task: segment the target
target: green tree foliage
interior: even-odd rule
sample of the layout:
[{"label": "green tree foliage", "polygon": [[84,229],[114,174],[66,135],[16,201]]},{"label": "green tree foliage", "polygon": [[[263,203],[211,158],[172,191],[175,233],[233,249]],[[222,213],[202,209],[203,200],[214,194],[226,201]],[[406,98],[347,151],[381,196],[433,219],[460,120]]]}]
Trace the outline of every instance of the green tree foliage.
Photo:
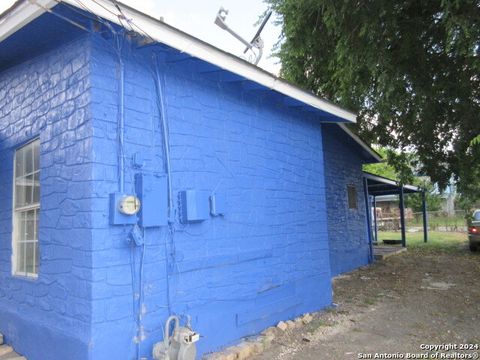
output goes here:
[{"label": "green tree foliage", "polygon": [[370,173],[388,178],[394,180],[399,180],[399,177],[394,167],[386,161],[390,152],[390,150],[383,148],[376,148],[375,150],[385,161],[380,163],[371,164],[367,164],[363,166],[363,170]]},{"label": "green tree foliage", "polygon": [[462,194],[460,194],[456,200],[456,207],[465,211],[465,218],[469,221],[471,221],[474,210],[479,209],[480,209],[480,200],[476,200],[474,199],[470,196],[466,196]]},{"label": "green tree foliage", "polygon": [[[376,150],[382,157],[386,161],[381,163],[364,165],[363,169],[368,172],[394,180],[405,183],[411,184],[417,186],[426,190],[426,199],[428,211],[437,211],[441,209],[442,200],[438,191],[428,178],[415,176],[414,177],[412,168],[416,162],[415,155],[408,153],[401,154],[390,149],[384,148],[377,148]],[[414,212],[422,212],[422,194],[414,194],[408,194],[405,198],[406,207],[412,208]],[[391,161],[398,162],[396,166],[389,165]]]},{"label": "green tree foliage", "polygon": [[480,135],[476,136],[471,142],[472,147],[473,146],[480,145]]},{"label": "green tree foliage", "polygon": [[[480,145],[470,146],[472,139],[480,133],[480,0],[364,0],[267,0],[282,25],[283,33],[277,50],[282,63],[282,76],[354,111],[359,113],[357,130],[366,140],[395,149],[415,151],[422,171],[443,189],[453,176],[459,183],[459,190],[480,197]],[[393,159],[389,162],[395,166],[402,164]]]},{"label": "green tree foliage", "polygon": [[[426,190],[426,199],[427,207],[428,211],[437,211],[441,209],[442,202],[442,198],[438,192],[429,180],[423,179],[417,179],[416,185]],[[422,210],[423,201],[421,193],[414,193],[408,194],[405,198],[405,207],[412,208],[413,212],[421,212]]]}]

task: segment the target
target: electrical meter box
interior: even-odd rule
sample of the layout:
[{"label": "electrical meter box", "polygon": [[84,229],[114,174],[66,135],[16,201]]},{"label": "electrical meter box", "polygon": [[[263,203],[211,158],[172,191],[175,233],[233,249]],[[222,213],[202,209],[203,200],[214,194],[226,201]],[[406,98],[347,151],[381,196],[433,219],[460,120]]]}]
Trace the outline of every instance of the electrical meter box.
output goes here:
[{"label": "electrical meter box", "polygon": [[[134,211],[131,213],[125,212],[127,211],[122,211],[122,202],[128,201],[132,198],[137,199],[133,196],[119,193],[111,193],[110,196],[110,224],[115,225],[126,225],[133,224],[137,223],[138,219],[137,218],[138,214]],[[139,202],[138,205],[141,209],[141,205]]]},{"label": "electrical meter box", "polygon": [[179,202],[181,221],[183,223],[201,222],[209,218],[210,214],[210,199],[209,201],[210,191],[186,190],[179,192]]},{"label": "electrical meter box", "polygon": [[157,227],[166,226],[168,223],[168,189],[166,176],[159,176],[151,174],[137,174],[135,180],[136,192],[141,200],[142,204],[139,214],[140,223],[142,227]]}]

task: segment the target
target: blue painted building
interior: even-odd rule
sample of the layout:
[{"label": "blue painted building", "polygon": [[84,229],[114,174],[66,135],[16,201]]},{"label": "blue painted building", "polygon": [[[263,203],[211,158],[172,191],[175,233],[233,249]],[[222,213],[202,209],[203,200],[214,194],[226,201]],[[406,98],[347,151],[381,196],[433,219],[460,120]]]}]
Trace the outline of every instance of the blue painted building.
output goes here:
[{"label": "blue painted building", "polygon": [[[153,344],[162,339],[164,322],[171,313],[190,320],[193,328],[204,336],[198,344],[200,354],[216,350],[283,320],[330,306],[332,299],[331,276],[365,265],[371,260],[361,164],[378,161],[378,156],[348,130],[344,123],[352,122],[356,116],[266,73],[256,67],[125,6],[115,7],[108,1],[84,1],[85,9],[74,0],[61,3],[49,0],[19,1],[0,18],[0,330],[8,343],[31,360],[60,359],[129,359],[150,358]],[[129,201],[120,212],[119,203],[129,194],[141,202]],[[129,206],[140,212],[126,216]]]}]

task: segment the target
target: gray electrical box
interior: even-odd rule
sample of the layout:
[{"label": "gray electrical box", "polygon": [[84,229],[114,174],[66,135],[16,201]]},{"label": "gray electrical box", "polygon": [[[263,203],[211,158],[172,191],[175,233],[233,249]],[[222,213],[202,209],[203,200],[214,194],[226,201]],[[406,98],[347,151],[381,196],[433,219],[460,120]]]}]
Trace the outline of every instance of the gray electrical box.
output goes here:
[{"label": "gray electrical box", "polygon": [[160,176],[148,174],[137,174],[135,180],[136,190],[142,202],[142,206],[139,215],[140,224],[144,227],[155,227],[166,226],[168,222],[167,216],[168,210],[168,193],[167,180],[165,176]]},{"label": "gray electrical box", "polygon": [[208,191],[187,190],[179,192],[179,202],[181,222],[183,223],[200,222],[205,220],[210,217],[210,198],[209,200],[210,192]]}]

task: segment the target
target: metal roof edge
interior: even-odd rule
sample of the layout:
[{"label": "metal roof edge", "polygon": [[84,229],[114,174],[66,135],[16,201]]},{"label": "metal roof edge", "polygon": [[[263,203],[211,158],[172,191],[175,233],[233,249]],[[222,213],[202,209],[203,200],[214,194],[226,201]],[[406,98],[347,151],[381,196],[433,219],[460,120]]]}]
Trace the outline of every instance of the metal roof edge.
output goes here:
[{"label": "metal roof edge", "polygon": [[[0,42],[24,26],[56,5],[62,2],[84,11],[87,10],[100,17],[124,27],[126,23],[132,23],[135,27],[148,34],[154,40],[207,62],[257,83],[267,88],[299,101],[307,105],[352,123],[356,122],[356,114],[346,110],[332,103],[294,85],[248,62],[211,45],[163,22],[115,0],[123,14],[118,14],[118,10],[113,2],[105,0],[83,0],[79,3],[75,0],[26,0],[4,12],[0,18]],[[128,20],[120,19],[120,15],[124,15]]]},{"label": "metal roof edge", "polygon": [[[364,178],[370,179],[376,181],[391,185],[397,186],[401,186],[400,182],[399,182],[395,180],[391,179],[378,175],[365,171],[363,171],[363,174]],[[419,187],[413,185],[403,184],[403,187],[409,190],[417,192],[421,192],[424,190]]]},{"label": "metal roof edge", "polygon": [[59,3],[54,0],[35,0],[36,5],[32,4],[31,0],[19,0],[4,12],[0,14],[0,42],[1,42],[47,11],[57,4]]},{"label": "metal roof edge", "polygon": [[[120,2],[116,1],[125,16],[139,17],[140,24],[136,23],[135,25],[139,26],[149,35],[156,40],[171,47],[241,76],[247,79],[260,84],[270,89],[297,100],[308,105],[336,116],[352,123],[356,123],[356,114],[342,108],[325,99],[320,98],[312,93],[288,82],[232,54],[226,52],[214,46],[131,7]],[[121,21],[105,9],[110,8],[111,12],[115,12],[115,8],[109,0],[95,0],[93,3],[101,3],[100,9],[104,15],[96,14],[102,17],[110,15],[109,20],[123,26]],[[62,0],[62,1],[79,7],[75,0]],[[87,1],[92,4],[92,0],[83,0],[83,4]],[[149,32],[144,27],[152,28]]]}]

